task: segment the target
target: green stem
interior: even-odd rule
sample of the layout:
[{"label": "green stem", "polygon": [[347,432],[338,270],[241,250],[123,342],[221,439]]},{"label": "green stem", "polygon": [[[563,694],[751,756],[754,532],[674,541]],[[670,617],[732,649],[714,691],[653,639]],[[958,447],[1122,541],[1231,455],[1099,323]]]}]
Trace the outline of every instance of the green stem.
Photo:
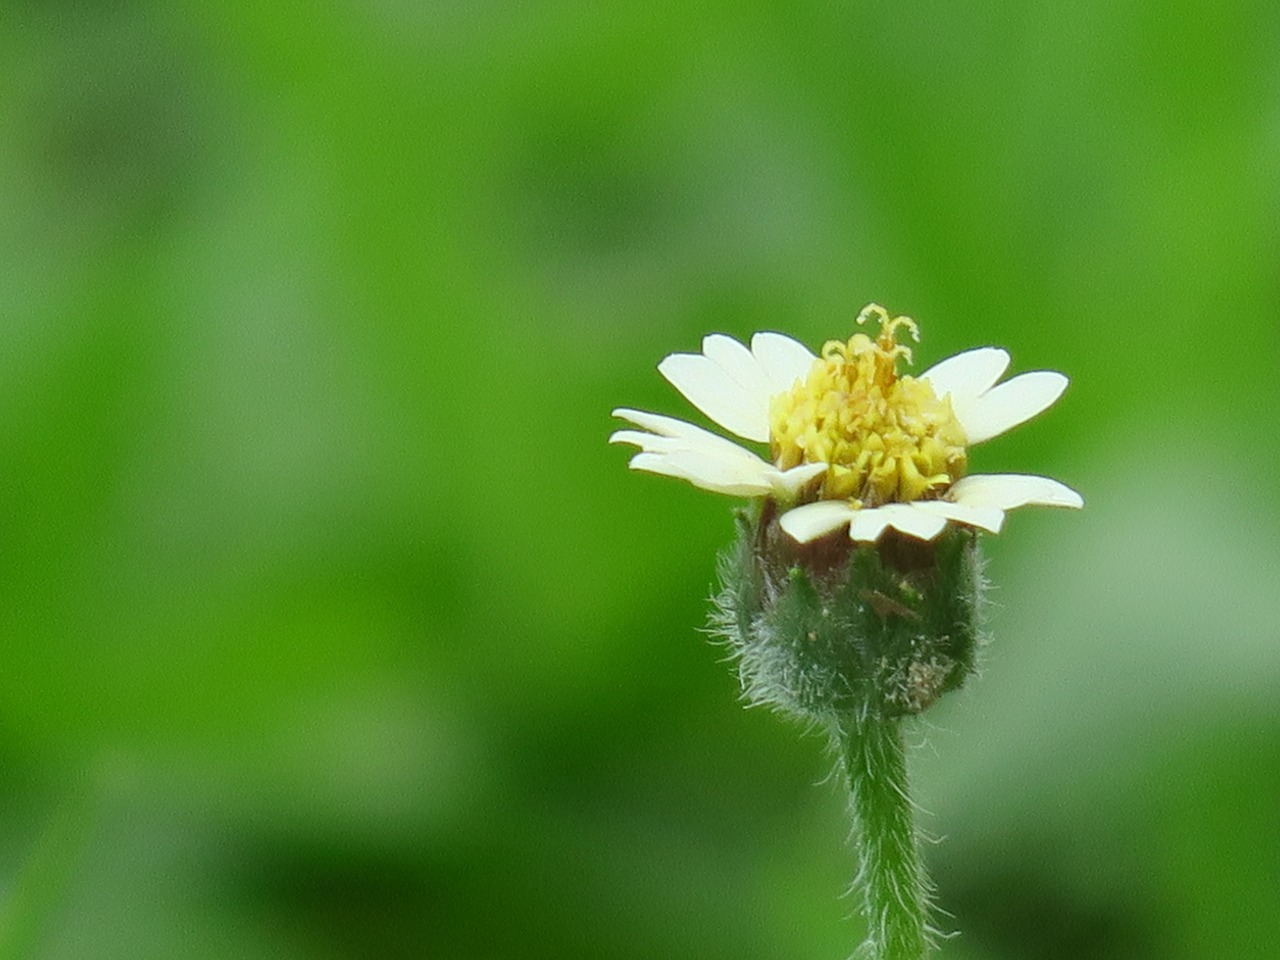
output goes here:
[{"label": "green stem", "polygon": [[850,789],[855,841],[860,861],[857,883],[864,897],[864,913],[868,924],[867,956],[873,960],[922,960],[930,950],[928,918],[930,886],[920,859],[912,809],[907,790],[905,748],[899,720],[873,716],[854,723],[841,725],[836,734]]}]

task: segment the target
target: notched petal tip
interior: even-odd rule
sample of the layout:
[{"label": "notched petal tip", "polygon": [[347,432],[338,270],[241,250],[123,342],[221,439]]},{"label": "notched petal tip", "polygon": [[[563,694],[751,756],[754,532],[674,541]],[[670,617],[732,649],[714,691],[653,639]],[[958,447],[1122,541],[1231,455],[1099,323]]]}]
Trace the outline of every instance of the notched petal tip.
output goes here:
[{"label": "notched petal tip", "polygon": [[939,397],[950,394],[955,405],[960,406],[967,404],[992,388],[1007,368],[1011,358],[1007,351],[996,347],[981,347],[962,352],[941,361],[919,375],[919,380],[927,380]]},{"label": "notched petal tip", "polygon": [[941,516],[949,521],[984,530],[991,533],[1000,533],[1005,517],[1004,511],[998,507],[953,502],[945,500],[934,501],[920,501],[913,504],[916,510]]},{"label": "notched petal tip", "polygon": [[611,416],[625,421],[661,436],[675,436],[680,434],[685,427],[692,429],[693,425],[685,423],[663,415],[619,406],[611,411]]},{"label": "notched petal tip", "polygon": [[893,511],[888,524],[903,533],[924,541],[930,541],[936,538],[947,526],[947,518],[926,513],[914,508],[914,504],[904,504],[902,509]]},{"label": "notched petal tip", "polygon": [[674,476],[666,467],[666,458],[656,453],[642,451],[633,455],[628,462],[628,469]]},{"label": "notched petal tip", "polygon": [[946,528],[947,518],[915,509],[915,505],[910,503],[892,503],[880,507],[859,509],[850,525],[849,536],[854,541],[872,543],[877,541],[890,526],[902,533],[923,541],[932,541]]},{"label": "notched petal tip", "polygon": [[800,491],[828,469],[828,465],[824,463],[805,464],[783,471],[772,468],[771,479],[776,497],[785,502],[793,501],[798,495]]},{"label": "notched petal tip", "polygon": [[816,357],[804,344],[786,335],[771,331],[762,331],[753,335],[750,346],[751,351],[766,375],[772,392],[779,393],[790,390],[797,381],[806,377]]},{"label": "notched petal tip", "polygon": [[746,439],[761,442],[768,441],[768,396],[743,385],[712,359],[706,355],[676,353],[664,358],[658,365],[659,373],[692,404],[714,422],[735,434]]},{"label": "notched petal tip", "polygon": [[859,512],[844,501],[818,501],[791,509],[779,517],[779,525],[796,543],[805,544],[833,532],[850,523]]},{"label": "notched petal tip", "polygon": [[1068,377],[1056,371],[1034,371],[1022,374],[996,386],[956,411],[970,444],[976,444],[1000,435],[1042,413],[1058,400],[1069,384]]}]

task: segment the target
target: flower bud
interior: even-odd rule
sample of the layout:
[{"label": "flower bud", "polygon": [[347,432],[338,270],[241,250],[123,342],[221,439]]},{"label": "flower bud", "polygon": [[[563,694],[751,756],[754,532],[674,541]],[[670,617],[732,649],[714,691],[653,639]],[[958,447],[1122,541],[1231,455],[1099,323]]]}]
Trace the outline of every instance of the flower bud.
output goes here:
[{"label": "flower bud", "polygon": [[959,687],[973,670],[979,643],[983,585],[977,535],[967,527],[950,526],[934,540],[924,541],[888,528],[876,543],[856,543],[842,530],[805,544],[798,544],[778,526],[778,513],[772,501],[765,501],[756,514],[739,513],[737,540],[720,558],[721,592],[717,595],[712,627],[734,652],[747,699],[831,728],[850,719],[887,719],[923,712],[943,694]]}]

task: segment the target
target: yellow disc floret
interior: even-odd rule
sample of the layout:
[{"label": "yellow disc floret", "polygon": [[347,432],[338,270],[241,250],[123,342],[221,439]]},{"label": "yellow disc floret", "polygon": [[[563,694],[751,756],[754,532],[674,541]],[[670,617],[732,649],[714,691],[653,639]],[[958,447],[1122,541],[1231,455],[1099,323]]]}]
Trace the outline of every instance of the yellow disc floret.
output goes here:
[{"label": "yellow disc floret", "polygon": [[884,309],[872,303],[859,314],[858,324],[874,317],[881,326],[875,339],[856,332],[847,342],[827,341],[805,380],[772,399],[770,410],[771,452],[779,468],[786,470],[804,463],[829,463],[819,495],[820,499],[850,499],[860,507],[936,497],[964,474],[966,466],[966,437],[951,408],[949,398],[938,399],[928,382],[897,374],[898,357],[911,361],[911,349],[897,343],[897,331],[905,328],[918,340],[916,323],[906,317],[890,317]]}]

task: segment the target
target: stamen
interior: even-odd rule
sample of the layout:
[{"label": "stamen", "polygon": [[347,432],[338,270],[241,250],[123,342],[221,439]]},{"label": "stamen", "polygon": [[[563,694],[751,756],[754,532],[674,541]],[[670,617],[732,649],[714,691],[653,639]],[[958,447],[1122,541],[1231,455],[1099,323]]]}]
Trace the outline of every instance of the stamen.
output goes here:
[{"label": "stamen", "polygon": [[889,320],[889,313],[885,308],[875,303],[870,303],[863,308],[859,313],[856,319],[856,324],[860,326],[865,324],[873,315],[882,326],[885,322]]},{"label": "stamen", "polygon": [[888,337],[891,341],[895,339],[895,333],[898,328],[905,327],[909,330],[914,341],[920,342],[920,335],[918,327],[914,320],[906,316],[899,316],[882,323],[881,332],[881,338]]},{"label": "stamen", "polygon": [[836,340],[826,342],[807,379],[771,403],[771,449],[777,465],[785,470],[806,462],[828,463],[820,496],[825,499],[847,499],[856,507],[933,497],[963,476],[967,458],[964,433],[952,411],[949,399],[939,399],[927,382],[897,375],[897,358],[912,362],[911,349],[897,342],[897,332],[904,327],[918,342],[920,329],[908,316],[894,317],[874,302],[858,313],[858,325],[875,318],[881,326],[874,339],[860,331],[844,342]]}]

